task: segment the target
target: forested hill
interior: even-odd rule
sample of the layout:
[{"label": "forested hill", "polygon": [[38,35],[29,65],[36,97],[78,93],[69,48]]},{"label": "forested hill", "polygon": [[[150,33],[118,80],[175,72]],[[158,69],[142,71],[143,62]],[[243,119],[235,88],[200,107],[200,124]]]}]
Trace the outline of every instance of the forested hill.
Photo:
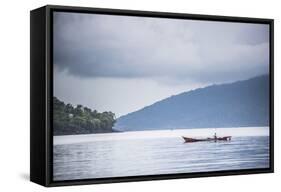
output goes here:
[{"label": "forested hill", "polygon": [[53,135],[64,135],[85,134],[98,133],[102,133],[115,132],[112,128],[115,122],[115,114],[111,112],[104,112],[100,113],[95,110],[91,110],[90,108],[85,107],[81,105],[74,106],[70,104],[66,104],[55,97],[53,97]]},{"label": "forested hill", "polygon": [[191,128],[231,127],[258,126],[269,126],[269,75],[264,75],[250,79],[227,84],[214,85],[186,92],[170,97],[155,103],[142,109],[121,117],[117,119],[117,122],[114,128],[123,131],[152,130],[168,129]]}]

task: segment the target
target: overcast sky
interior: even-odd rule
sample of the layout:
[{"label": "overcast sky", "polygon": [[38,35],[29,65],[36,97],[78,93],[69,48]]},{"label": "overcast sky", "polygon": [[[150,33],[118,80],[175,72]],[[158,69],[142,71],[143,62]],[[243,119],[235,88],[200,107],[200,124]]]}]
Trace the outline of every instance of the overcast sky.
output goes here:
[{"label": "overcast sky", "polygon": [[54,12],[54,95],[67,103],[81,104],[100,111],[113,111],[117,117],[142,108],[164,98],[193,89],[213,84],[237,81],[268,73],[269,61],[269,25],[259,24],[182,20],[141,17],[116,16],[89,14]]}]

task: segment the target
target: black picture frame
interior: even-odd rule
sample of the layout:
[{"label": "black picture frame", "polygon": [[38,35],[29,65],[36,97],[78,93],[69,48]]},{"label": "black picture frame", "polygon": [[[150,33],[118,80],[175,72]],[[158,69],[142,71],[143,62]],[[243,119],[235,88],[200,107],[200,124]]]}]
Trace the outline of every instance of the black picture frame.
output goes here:
[{"label": "black picture frame", "polygon": [[[265,173],[274,173],[274,81],[274,19],[269,19],[238,17],[189,14],[177,13],[157,12],[96,8],[48,5],[34,10],[30,11],[30,66],[31,73],[30,88],[30,155],[30,180],[41,185],[51,187],[55,186],[74,185],[88,184],[109,183],[137,181],[157,180],[168,179],[188,178],[218,176],[250,174]],[[53,145],[52,122],[53,75],[53,46],[52,27],[53,17],[52,15],[54,11],[89,13],[112,15],[120,15],[146,17],[185,19],[212,21],[222,21],[248,23],[269,24],[270,28],[270,103],[270,156],[270,168],[224,171],[173,174],[157,175],[137,176],[106,178],[59,181],[53,181],[52,177],[53,163]]]}]

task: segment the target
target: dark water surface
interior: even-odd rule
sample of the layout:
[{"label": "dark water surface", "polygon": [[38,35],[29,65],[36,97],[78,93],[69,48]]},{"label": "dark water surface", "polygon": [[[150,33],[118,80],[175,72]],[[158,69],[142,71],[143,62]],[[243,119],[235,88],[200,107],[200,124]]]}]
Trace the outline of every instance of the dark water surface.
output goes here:
[{"label": "dark water surface", "polygon": [[210,142],[184,143],[180,137],[147,138],[111,140],[109,139],[101,140],[103,139],[88,142],[76,143],[58,144],[54,145],[54,180],[66,180],[111,177],[125,176],[162,174],[179,173],[200,172],[224,170],[246,169],[253,168],[269,168],[269,136],[245,136],[243,137],[234,137],[230,142]]}]

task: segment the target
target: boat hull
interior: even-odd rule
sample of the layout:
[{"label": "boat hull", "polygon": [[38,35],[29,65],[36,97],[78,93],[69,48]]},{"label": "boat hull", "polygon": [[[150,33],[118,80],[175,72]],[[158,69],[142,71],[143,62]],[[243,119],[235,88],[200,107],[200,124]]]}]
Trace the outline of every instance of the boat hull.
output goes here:
[{"label": "boat hull", "polygon": [[229,141],[231,140],[231,136],[219,137],[215,138],[211,138],[199,139],[187,137],[182,136],[182,137],[186,143],[198,142],[211,141],[216,141],[214,142],[219,141]]}]

